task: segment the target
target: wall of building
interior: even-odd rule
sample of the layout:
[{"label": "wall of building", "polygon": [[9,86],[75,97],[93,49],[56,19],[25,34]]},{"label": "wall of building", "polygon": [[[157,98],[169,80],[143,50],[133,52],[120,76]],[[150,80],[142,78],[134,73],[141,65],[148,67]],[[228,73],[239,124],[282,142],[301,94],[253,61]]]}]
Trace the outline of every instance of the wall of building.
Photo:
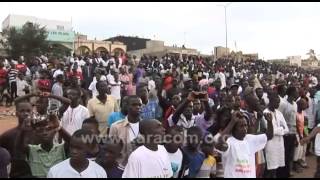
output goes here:
[{"label": "wall of building", "polygon": [[75,52],[77,55],[82,55],[84,51],[84,49],[88,50],[89,54],[95,53],[99,53],[105,51],[109,53],[113,54],[116,52],[126,52],[126,47],[123,43],[117,42],[111,43],[113,42],[108,41],[90,40],[83,40],[85,39],[80,40],[80,38],[74,42],[74,46]]},{"label": "wall of building", "polygon": [[46,19],[39,18],[32,16],[13,15],[9,15],[3,22],[2,24],[2,28],[4,29],[12,27],[21,28],[26,22],[30,22],[35,23],[40,25],[40,27],[45,27],[48,32],[48,35],[47,40],[49,41],[67,43],[73,43],[75,36],[75,35],[72,29],[72,23],[67,21],[48,20]]},{"label": "wall of building", "polygon": [[127,52],[131,55],[135,55],[138,59],[139,58],[144,55],[142,54],[156,56],[158,57],[161,57],[167,54],[176,54],[193,55],[197,55],[201,54],[195,49],[193,49],[178,47],[166,46],[164,45],[164,41],[160,41],[150,40],[151,41],[147,41],[146,46],[148,48],[138,50],[130,51]]},{"label": "wall of building", "polygon": [[301,56],[288,56],[287,58],[290,64],[290,65],[301,66],[302,65],[302,61]]},{"label": "wall of building", "polygon": [[[66,21],[50,20],[39,18],[32,16],[14,15],[10,15],[3,21],[2,26],[2,28],[15,27],[21,27],[28,21],[34,23],[41,24],[39,25],[44,26],[49,30],[55,30],[72,31],[72,24],[70,20],[70,22]],[[59,26],[62,27],[63,25],[63,29],[59,29],[58,25]]]},{"label": "wall of building", "polygon": [[230,54],[230,50],[231,49],[227,48],[221,46],[217,46],[219,47],[214,47],[214,54],[217,59],[221,58],[227,55],[228,54]]},{"label": "wall of building", "polygon": [[246,61],[251,60],[258,60],[258,58],[259,58],[257,53],[254,53],[250,54],[243,54],[242,56],[242,60]]},{"label": "wall of building", "polygon": [[152,40],[150,39],[141,38],[137,37],[123,36],[117,36],[105,40],[103,41],[107,41],[116,42],[116,41],[121,42],[127,47],[127,51],[131,51],[145,49],[146,47],[146,42]]}]

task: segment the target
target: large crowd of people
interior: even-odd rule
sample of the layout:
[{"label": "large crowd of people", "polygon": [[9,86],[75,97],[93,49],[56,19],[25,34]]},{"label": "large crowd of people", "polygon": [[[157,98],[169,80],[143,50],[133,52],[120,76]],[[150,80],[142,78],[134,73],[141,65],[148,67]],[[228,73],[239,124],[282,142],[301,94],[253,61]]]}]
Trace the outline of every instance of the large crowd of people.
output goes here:
[{"label": "large crowd of people", "polygon": [[22,57],[15,59],[8,57],[0,59],[0,106],[15,106],[18,125],[0,135],[0,177],[81,178],[195,178],[263,178],[287,178],[292,176],[293,172],[300,173],[308,167],[306,156],[315,154],[318,162],[315,177],[320,177],[320,98],[319,70],[303,69],[299,67],[271,64],[262,60],[248,61],[236,61],[230,58],[216,59],[209,57],[177,55],[168,54],[162,57],[143,55],[140,59],[121,52],[114,55],[100,54],[59,58],[42,56],[29,59]]}]

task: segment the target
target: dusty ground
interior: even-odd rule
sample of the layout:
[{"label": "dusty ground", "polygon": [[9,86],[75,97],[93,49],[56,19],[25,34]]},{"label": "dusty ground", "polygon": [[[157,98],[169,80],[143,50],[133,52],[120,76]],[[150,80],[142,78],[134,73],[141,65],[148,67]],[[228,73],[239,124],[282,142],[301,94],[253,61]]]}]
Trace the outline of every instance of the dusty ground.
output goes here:
[{"label": "dusty ground", "polygon": [[[17,124],[17,120],[13,113],[14,113],[14,108],[10,108],[0,107],[0,135],[7,130],[16,126]],[[308,169],[304,169],[302,173],[296,174],[298,173],[294,173],[294,177],[292,178],[313,178],[314,172],[315,174],[316,164],[316,160],[315,156],[311,156],[307,157],[307,162],[309,167]]]},{"label": "dusty ground", "polygon": [[14,115],[14,114],[15,111],[13,107],[9,108],[8,108],[1,106],[0,107],[0,134],[1,134],[7,130],[16,126],[17,125],[17,121],[15,116]]},{"label": "dusty ground", "polygon": [[309,167],[309,168],[303,170],[303,172],[298,174],[297,173],[293,173],[294,175],[293,179],[294,178],[313,178],[314,175],[316,170],[316,157],[314,156],[311,156],[307,157],[307,163]]}]

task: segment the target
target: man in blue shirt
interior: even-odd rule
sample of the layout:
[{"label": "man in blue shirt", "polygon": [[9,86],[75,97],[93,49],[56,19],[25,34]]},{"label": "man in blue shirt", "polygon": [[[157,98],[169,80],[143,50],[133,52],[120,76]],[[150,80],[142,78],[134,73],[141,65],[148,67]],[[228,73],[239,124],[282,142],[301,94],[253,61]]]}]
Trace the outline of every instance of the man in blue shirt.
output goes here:
[{"label": "man in blue shirt", "polygon": [[112,112],[109,117],[108,116],[107,122],[110,128],[113,123],[123,119],[125,119],[125,118],[127,114],[128,108],[127,110],[128,104],[128,96],[124,96],[126,97],[123,97],[121,104],[121,111],[119,112]]},{"label": "man in blue shirt", "polygon": [[143,121],[144,120],[156,119],[160,121],[162,120],[162,110],[159,104],[158,99],[154,100],[149,99],[149,93],[147,87],[148,86],[142,85],[137,88],[138,89],[137,94],[141,99],[143,103],[140,116],[141,117]]}]

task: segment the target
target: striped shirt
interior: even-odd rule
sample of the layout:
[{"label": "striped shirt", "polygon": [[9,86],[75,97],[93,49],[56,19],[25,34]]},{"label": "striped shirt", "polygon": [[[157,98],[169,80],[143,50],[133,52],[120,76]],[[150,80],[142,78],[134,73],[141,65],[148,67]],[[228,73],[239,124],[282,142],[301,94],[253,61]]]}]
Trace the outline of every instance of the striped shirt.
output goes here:
[{"label": "striped shirt", "polygon": [[18,70],[16,69],[10,69],[8,74],[9,82],[9,83],[14,82],[16,82],[16,78],[18,73]]}]

